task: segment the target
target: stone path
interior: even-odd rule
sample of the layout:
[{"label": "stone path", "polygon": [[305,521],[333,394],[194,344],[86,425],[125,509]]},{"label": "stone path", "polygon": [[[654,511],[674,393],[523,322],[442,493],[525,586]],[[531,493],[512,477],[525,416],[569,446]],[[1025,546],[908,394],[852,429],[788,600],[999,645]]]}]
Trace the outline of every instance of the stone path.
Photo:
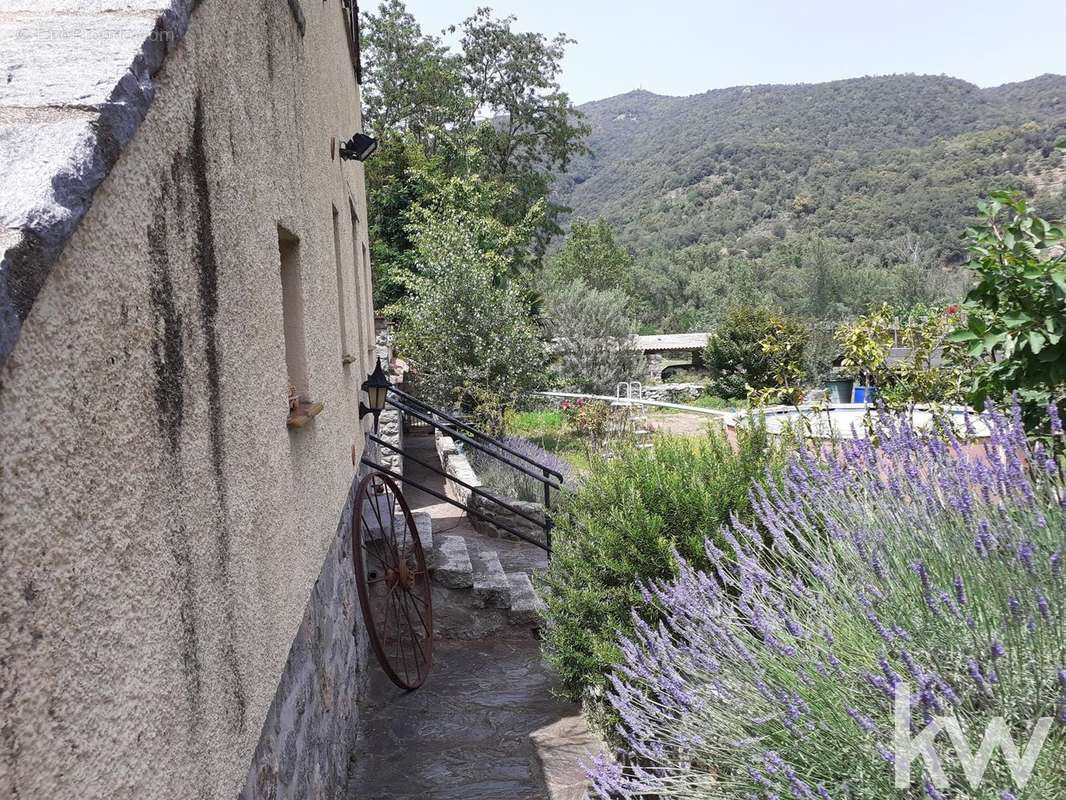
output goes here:
[{"label": "stone path", "polygon": [[[435,640],[433,669],[425,684],[415,692],[403,692],[388,681],[371,655],[371,685],[360,715],[359,740],[350,764],[348,799],[357,800],[581,800],[585,789],[583,764],[598,747],[575,706],[556,697],[554,677],[541,658],[538,643],[529,627],[512,625],[503,611],[473,608],[460,592],[433,586]],[[461,536],[470,543],[493,548],[508,571],[543,569],[543,552],[526,544],[485,537],[473,529],[460,511],[408,486],[407,497],[412,509],[431,512],[434,532]],[[443,480],[408,461],[409,476],[440,491]],[[437,457],[430,437],[406,442],[426,462]]]}]

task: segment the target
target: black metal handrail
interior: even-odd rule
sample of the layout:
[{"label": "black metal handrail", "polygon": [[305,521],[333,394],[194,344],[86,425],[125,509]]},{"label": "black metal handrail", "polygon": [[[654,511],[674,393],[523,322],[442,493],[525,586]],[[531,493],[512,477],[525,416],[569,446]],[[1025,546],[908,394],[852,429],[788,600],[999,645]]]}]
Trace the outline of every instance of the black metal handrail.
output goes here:
[{"label": "black metal handrail", "polygon": [[[470,446],[499,460],[511,467],[551,488],[561,491],[565,490],[562,475],[556,471],[518,453],[521,459],[538,467],[542,471],[539,475],[531,469],[509,460],[494,449],[510,453],[511,449],[489,436],[482,434],[477,435],[490,444],[485,445],[475,439],[434,420],[429,414],[425,414],[405,404],[388,398],[387,403],[398,410],[412,415],[436,429],[440,430]],[[559,480],[554,482],[550,476],[558,476]],[[441,414],[434,409],[431,414]]]},{"label": "black metal handrail", "polygon": [[368,434],[368,438],[373,442],[403,456],[405,460],[409,460],[454,483],[500,506],[510,512],[538,526],[543,526],[543,521],[500,498],[455,476],[449,474],[442,469],[423,460],[418,458],[411,453],[403,450],[373,434]]},{"label": "black metal handrail", "polygon": [[448,503],[472,515],[479,517],[493,525],[500,528],[526,542],[546,551],[550,554],[551,550],[551,544],[550,525],[545,526],[546,537],[544,543],[522,533],[500,521],[491,518],[482,512],[466,504],[422,484],[414,482],[409,478],[364,456],[361,461],[364,465],[405,484],[411,484],[432,497]]},{"label": "black metal handrail", "polygon": [[469,424],[392,386],[386,398],[386,404],[411,418],[417,419],[429,426],[535,480],[543,487],[544,516],[541,520],[528,512],[498,497],[451,474],[445,469],[430,464],[398,446],[391,444],[375,434],[368,434],[370,441],[415,463],[512,514],[542,528],[544,532],[544,540],[540,541],[501,519],[494,519],[485,513],[391,470],[365,457],[363,463],[404,483],[409,484],[474,516],[478,517],[521,540],[546,550],[550,556],[553,524],[551,515],[552,489],[561,492],[566,490],[562,473],[537,461],[475,428]]},{"label": "black metal handrail", "polygon": [[[546,466],[508,446],[499,440],[485,434],[463,421],[436,408],[401,390],[391,387],[390,392],[400,397],[408,404],[416,405],[477,437],[489,442],[496,448],[518,458],[527,463],[537,467],[545,473],[553,476],[558,479],[559,484],[563,483],[565,479],[561,472]],[[396,407],[401,405],[393,401],[387,401]],[[425,418],[416,414],[415,416],[426,422]],[[555,488],[563,488],[561,485]]]}]

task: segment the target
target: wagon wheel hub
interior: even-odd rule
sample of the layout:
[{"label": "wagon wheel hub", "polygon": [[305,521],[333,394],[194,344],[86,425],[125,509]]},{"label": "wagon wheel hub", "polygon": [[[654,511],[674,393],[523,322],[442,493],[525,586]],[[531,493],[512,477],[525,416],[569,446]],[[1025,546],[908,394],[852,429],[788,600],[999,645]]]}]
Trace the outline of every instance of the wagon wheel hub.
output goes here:
[{"label": "wagon wheel hub", "polygon": [[385,580],[390,590],[398,587],[404,591],[409,592],[415,590],[415,573],[410,567],[406,560],[400,559],[398,567],[388,569],[385,576]]}]

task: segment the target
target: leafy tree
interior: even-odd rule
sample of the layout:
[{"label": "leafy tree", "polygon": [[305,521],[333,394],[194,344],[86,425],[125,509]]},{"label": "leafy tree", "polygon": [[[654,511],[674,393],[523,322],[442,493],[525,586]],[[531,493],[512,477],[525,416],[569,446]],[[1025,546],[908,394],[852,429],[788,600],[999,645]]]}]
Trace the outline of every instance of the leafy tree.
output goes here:
[{"label": "leafy tree", "polygon": [[452,53],[437,37],[424,34],[414,16],[408,12],[402,0],[384,0],[376,12],[365,12],[361,26],[361,43],[365,66],[363,74],[362,94],[366,126],[380,137],[408,133],[428,152],[432,153],[436,139],[442,132],[453,129],[469,119],[474,110],[474,101],[464,93],[462,57]]},{"label": "leafy tree", "polygon": [[[886,303],[868,313],[839,327],[835,334],[843,353],[843,366],[852,370],[865,381],[872,381],[878,388],[880,397],[888,407],[895,409],[911,409],[917,404],[957,403],[962,400],[962,382],[964,370],[972,369],[972,364],[963,364],[956,352],[958,346],[948,341],[961,322],[958,305],[951,305],[946,308],[917,306],[897,315]],[[894,347],[901,348],[902,356],[896,359],[891,358]]]},{"label": "leafy tree", "polygon": [[[710,339],[704,351],[704,362],[711,374],[710,390],[713,394],[727,399],[745,397],[751,392],[778,386],[782,375],[802,366],[807,329],[797,321],[764,307],[737,307],[730,310],[721,325]],[[776,340],[791,342],[789,347],[781,349],[769,346]]]},{"label": "leafy tree", "polygon": [[[478,148],[485,156],[485,172],[511,185],[516,190],[500,212],[506,220],[515,221],[524,217],[535,203],[548,200],[555,176],[569,167],[573,158],[585,152],[584,140],[590,130],[558,81],[565,49],[573,40],[560,33],[551,39],[540,33],[514,31],[515,16],[496,18],[490,9],[482,7],[460,25],[465,87],[475,113],[485,120],[477,124],[475,139]],[[542,227],[538,229],[534,260],[538,263],[551,236],[559,232],[557,217],[564,207],[548,202]]]},{"label": "leafy tree", "polygon": [[1015,392],[1031,415],[1040,407],[1066,401],[1066,236],[1063,223],[1052,224],[1034,214],[1024,198],[1016,192],[997,192],[979,207],[979,224],[967,229],[964,235],[971,253],[970,264],[978,279],[963,304],[968,316],[965,328],[951,335],[950,340],[967,346],[969,355],[985,359],[985,368],[978,372],[972,386],[972,401],[980,404],[987,398],[1000,399]]},{"label": "leafy tree", "polygon": [[496,221],[453,211],[438,216],[426,209],[412,225],[411,233],[420,267],[411,280],[411,295],[393,310],[398,317],[397,345],[411,363],[420,395],[429,402],[449,406],[460,405],[471,411],[485,402],[482,390],[488,388],[504,402],[512,402],[518,395],[535,387],[544,377],[545,352],[523,293],[515,285],[500,279],[510,264],[505,251],[516,232],[500,227]]},{"label": "leafy tree", "polygon": [[595,393],[611,392],[618,381],[633,379],[640,372],[641,356],[632,346],[631,339],[636,330],[636,323],[629,311],[629,297],[615,289],[597,289],[579,279],[559,287],[546,297],[544,324],[557,356],[559,376],[565,386],[574,390]]},{"label": "leafy tree", "polygon": [[603,220],[591,221],[575,220],[560,251],[551,260],[549,266],[549,279],[558,284],[574,281],[582,281],[593,289],[627,292],[632,288],[633,260],[626,250],[615,242],[609,225]]},{"label": "leafy tree", "polygon": [[566,38],[512,31],[514,17],[496,19],[488,9],[481,9],[450,32],[461,30],[461,50],[453,52],[437,37],[425,34],[401,0],[386,0],[376,11],[364,14],[362,32],[367,64],[364,86],[367,123],[379,138],[379,149],[367,168],[370,232],[379,279],[378,300],[391,303],[407,291],[398,276],[414,269],[407,229],[411,208],[425,205],[426,178],[472,177],[495,186],[493,215],[506,225],[518,225],[533,217],[536,221],[528,240],[515,245],[510,257],[515,270],[538,263],[551,236],[559,230],[556,221],[560,208],[547,199],[555,173],[567,169],[572,158],[583,150],[587,129],[557,81]]}]

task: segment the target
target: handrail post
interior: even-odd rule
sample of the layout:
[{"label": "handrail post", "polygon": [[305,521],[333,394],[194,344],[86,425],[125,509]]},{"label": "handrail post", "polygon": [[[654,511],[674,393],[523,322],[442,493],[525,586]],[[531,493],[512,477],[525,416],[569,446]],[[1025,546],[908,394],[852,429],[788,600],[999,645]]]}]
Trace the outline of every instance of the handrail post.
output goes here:
[{"label": "handrail post", "polygon": [[551,555],[552,543],[551,492],[550,477],[547,468],[542,471],[545,478],[543,485],[544,509],[544,528],[546,547],[549,560]]}]

